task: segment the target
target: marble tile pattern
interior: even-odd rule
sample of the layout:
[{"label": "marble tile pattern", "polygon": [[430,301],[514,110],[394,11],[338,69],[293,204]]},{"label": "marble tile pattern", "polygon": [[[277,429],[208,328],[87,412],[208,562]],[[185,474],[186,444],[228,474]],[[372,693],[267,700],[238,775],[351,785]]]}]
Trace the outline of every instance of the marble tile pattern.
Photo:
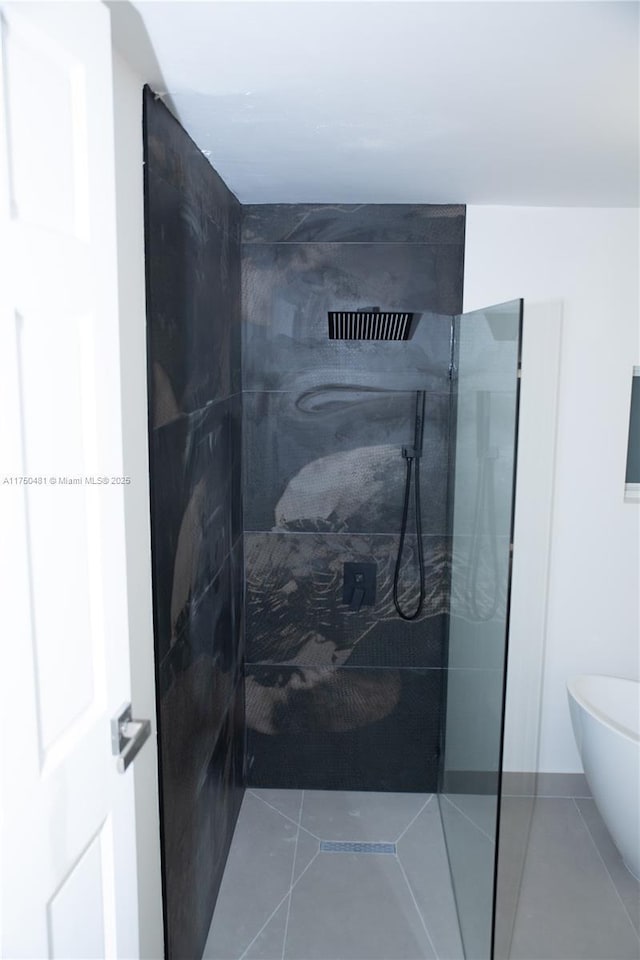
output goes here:
[{"label": "marble tile pattern", "polygon": [[[461,311],[465,211],[463,206],[275,204],[243,207],[242,236],[243,487],[245,536],[249,782],[261,786],[386,790],[430,790],[435,786],[443,656],[448,608],[447,509],[451,315]],[[401,522],[406,464],[401,447],[412,444],[417,389],[427,391],[421,483],[427,595],[423,613],[414,623],[400,620],[392,604],[393,576]],[[421,317],[409,342],[329,341],[327,311],[371,306],[415,311]],[[345,562],[373,562],[376,567],[376,602],[355,612],[343,602],[342,585]],[[399,594],[409,609],[416,603],[418,587],[413,497]],[[405,751],[417,753],[410,764]]]},{"label": "marble tile pattern", "polygon": [[245,759],[244,678],[244,582],[242,488],[242,402],[240,376],[240,205],[167,109],[147,88],[144,97],[146,236],[151,505],[155,645],[157,676],[166,947],[169,960],[201,955],[243,792]]},{"label": "marble tile pattern", "polygon": [[[406,467],[401,448],[413,445],[416,393],[325,384],[299,394],[288,392],[261,392],[244,394],[244,457],[245,531],[268,530],[380,533],[398,533],[400,528]],[[423,532],[443,535],[447,492],[446,473],[449,414],[449,395],[430,393],[426,396],[423,453],[420,468],[422,498]]]},{"label": "marble tile pattern", "polygon": [[[330,205],[265,205],[243,207],[243,389],[248,390],[305,390],[325,383],[353,384],[403,390],[423,389],[447,392],[451,315],[461,312],[464,240],[464,207],[385,205],[334,206]],[[327,311],[354,309],[375,304],[382,308],[415,311],[423,316],[411,341],[400,343],[363,343],[327,340]]]},{"label": "marble tile pattern", "polygon": [[189,415],[184,415],[152,431],[150,446],[152,469],[152,513],[163,521],[155,525],[153,562],[156,587],[156,629],[158,658],[162,661],[187,627],[192,608],[197,606],[241,535],[242,519],[240,496],[240,395],[216,401]]},{"label": "marble tile pattern", "polygon": [[[382,385],[389,389],[445,391],[448,387],[450,318],[461,302],[462,268],[462,248],[452,244],[346,243],[244,244],[242,283],[243,321],[243,387],[247,390],[291,390],[299,393],[321,384]],[[385,309],[415,311],[422,315],[410,342],[364,342],[329,340],[327,312],[331,310],[353,310],[373,304]]]},{"label": "marble tile pattern", "polygon": [[[237,310],[240,294],[240,274],[237,261],[238,245],[232,234],[215,223],[202,208],[195,207],[179,188],[166,182],[151,155],[147,179],[155,201],[147,209],[147,228],[149,236],[157,238],[148,251],[148,308],[156,320],[148,329],[151,351],[149,375],[153,385],[153,425],[158,426],[179,414],[200,409],[207,403],[240,390],[240,328],[237,323],[230,324],[229,319]],[[211,264],[218,265],[214,272]]]},{"label": "marble tile pattern", "polygon": [[145,146],[145,165],[177,189],[185,202],[215,224],[235,242],[240,241],[241,211],[239,202],[177,120],[147,86],[144,91],[144,101],[145,113],[143,118]]},{"label": "marble tile pattern", "polygon": [[238,685],[226,715],[223,726],[200,776],[197,792],[183,805],[178,819],[169,826],[165,818],[164,841],[165,862],[170,868],[166,875],[165,909],[167,922],[167,956],[181,959],[201,956],[225,867],[226,861],[243,795],[244,729],[244,707],[242,686]]},{"label": "marble tile pattern", "polygon": [[[247,568],[247,658],[250,663],[310,666],[441,667],[447,604],[447,549],[444,537],[423,537],[426,566],[426,594],[422,614],[415,621],[405,621],[398,617],[393,602],[393,580],[399,537],[391,534],[256,533],[245,536],[245,552]],[[344,562],[371,562],[376,568],[376,602],[355,611],[343,599]],[[417,606],[419,586],[415,536],[408,536],[404,548],[398,593],[404,609],[412,610]]]},{"label": "marble tile pattern", "polygon": [[464,205],[360,204],[260,204],[243,206],[242,243],[363,242],[454,244],[463,246],[465,230],[465,209]]},{"label": "marble tile pattern", "polygon": [[436,789],[443,671],[438,669],[343,667],[318,667],[246,664],[247,757],[249,784],[269,788],[340,789],[371,790],[374,783],[380,791],[431,791]]}]

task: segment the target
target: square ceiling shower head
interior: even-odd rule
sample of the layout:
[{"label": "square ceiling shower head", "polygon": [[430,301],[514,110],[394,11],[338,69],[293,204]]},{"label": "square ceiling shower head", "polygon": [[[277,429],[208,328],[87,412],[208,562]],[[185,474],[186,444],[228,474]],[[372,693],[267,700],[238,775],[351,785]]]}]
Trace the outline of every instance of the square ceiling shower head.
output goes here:
[{"label": "square ceiling shower head", "polygon": [[411,312],[382,311],[378,308],[366,308],[361,310],[351,311],[329,311],[328,316],[328,323],[329,339],[352,340],[397,341],[409,340],[413,332],[413,322],[415,314]]}]

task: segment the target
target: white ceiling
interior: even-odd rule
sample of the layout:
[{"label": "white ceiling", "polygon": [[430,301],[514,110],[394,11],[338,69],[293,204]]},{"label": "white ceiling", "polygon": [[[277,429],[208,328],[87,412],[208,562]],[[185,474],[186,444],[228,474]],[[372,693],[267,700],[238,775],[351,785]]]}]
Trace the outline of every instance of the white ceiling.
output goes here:
[{"label": "white ceiling", "polygon": [[638,204],[638,2],[306,2],[218,2],[140,2],[115,5],[126,28],[129,52],[154,88],[168,91],[168,104],[241,202],[407,202],[617,206]]}]

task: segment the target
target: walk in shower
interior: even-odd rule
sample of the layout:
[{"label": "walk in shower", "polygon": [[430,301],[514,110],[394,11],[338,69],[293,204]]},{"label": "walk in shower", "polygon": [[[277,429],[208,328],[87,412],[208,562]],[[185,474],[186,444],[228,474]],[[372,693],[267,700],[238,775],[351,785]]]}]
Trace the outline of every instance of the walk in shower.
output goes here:
[{"label": "walk in shower", "polygon": [[152,505],[166,928],[169,956],[235,960],[444,957],[488,958],[492,953],[521,330],[520,301],[462,314],[464,206],[266,205],[241,207],[165,108],[149,94],[145,100]]}]

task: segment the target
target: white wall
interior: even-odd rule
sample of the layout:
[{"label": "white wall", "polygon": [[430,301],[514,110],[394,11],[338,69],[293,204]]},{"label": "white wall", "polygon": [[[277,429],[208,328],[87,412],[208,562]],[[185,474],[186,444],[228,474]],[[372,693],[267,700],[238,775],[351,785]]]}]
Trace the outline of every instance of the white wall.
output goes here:
[{"label": "white wall", "polygon": [[123,452],[124,471],[133,481],[125,489],[126,540],[132,705],[134,717],[151,719],[153,738],[137,758],[133,768],[136,802],[136,829],[140,931],[139,959],[157,960],[164,955],[160,865],[160,849],[154,655],[152,604],[147,410],[143,174],[142,111],[142,81],[115,50],[113,60],[118,266],[118,287],[120,328]]},{"label": "white wall", "polygon": [[[524,368],[523,385],[526,372],[527,320],[533,325],[551,302],[561,307],[560,372],[557,400],[557,441],[552,483],[528,456],[518,478],[519,511],[526,512],[528,502],[535,509],[537,496],[553,496],[547,611],[540,621],[543,634],[532,647],[532,670],[540,643],[545,642],[539,764],[540,771],[580,771],[581,766],[571,729],[565,689],[566,678],[577,672],[599,672],[638,678],[639,670],[640,507],[623,501],[623,494],[632,365],[640,363],[638,300],[638,209],[539,208],[472,206],[467,208],[464,311],[519,297],[525,298]],[[549,388],[534,372],[527,386],[531,406],[537,389],[548,408]],[[513,622],[525,622],[522,590],[514,597]],[[507,767],[525,769],[512,751]],[[529,436],[521,434],[521,449],[525,451]],[[514,572],[515,581],[518,561],[516,545]]]}]

